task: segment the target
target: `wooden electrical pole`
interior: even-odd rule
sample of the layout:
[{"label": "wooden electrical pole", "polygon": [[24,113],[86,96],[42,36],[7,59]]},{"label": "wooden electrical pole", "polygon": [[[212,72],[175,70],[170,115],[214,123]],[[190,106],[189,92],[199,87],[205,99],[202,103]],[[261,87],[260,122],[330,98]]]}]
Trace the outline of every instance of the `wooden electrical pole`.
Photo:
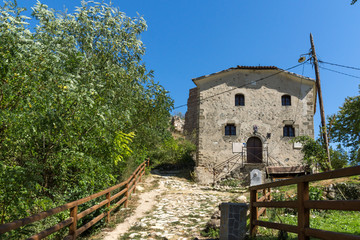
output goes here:
[{"label": "wooden electrical pole", "polygon": [[327,133],[325,116],[323,104],[322,94],[320,81],[320,77],[318,64],[318,60],[316,54],[314,45],[313,38],[312,34],[310,32],[310,37],[311,47],[312,51],[311,52],[314,64],[316,79],[316,83],[319,100],[320,110],[321,117],[322,131],[326,152],[327,152],[328,162],[330,166],[329,167],[331,166],[331,161],[330,157],[329,144]]}]

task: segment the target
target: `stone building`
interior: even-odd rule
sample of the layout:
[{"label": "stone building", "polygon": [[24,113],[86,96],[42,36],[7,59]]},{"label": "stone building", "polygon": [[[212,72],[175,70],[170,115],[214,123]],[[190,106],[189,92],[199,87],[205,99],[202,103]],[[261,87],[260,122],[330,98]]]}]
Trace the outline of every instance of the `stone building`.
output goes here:
[{"label": "stone building", "polygon": [[250,172],[254,169],[260,170],[263,174],[262,181],[269,175],[289,175],[304,172],[302,161],[301,144],[289,142],[294,136],[305,135],[314,136],[313,116],[316,109],[316,85],[313,79],[283,70],[273,66],[238,66],[226,70],[192,79],[196,87],[190,90],[188,102],[188,110],[185,116],[185,122],[184,131],[197,146],[195,175],[200,183],[208,184],[229,176],[243,179],[247,185],[250,181]]}]

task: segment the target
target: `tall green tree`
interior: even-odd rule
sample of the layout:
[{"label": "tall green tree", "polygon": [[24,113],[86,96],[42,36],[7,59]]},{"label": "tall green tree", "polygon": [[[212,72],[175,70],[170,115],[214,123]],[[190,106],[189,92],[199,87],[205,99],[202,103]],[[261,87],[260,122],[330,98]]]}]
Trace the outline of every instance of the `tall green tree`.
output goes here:
[{"label": "tall green tree", "polygon": [[321,137],[316,140],[308,136],[298,136],[293,139],[292,142],[299,142],[303,145],[302,150],[304,154],[304,159],[303,157],[304,163],[308,166],[314,166],[322,170],[326,171],[331,168],[336,169],[343,168],[347,166],[349,161],[349,157],[346,151],[339,145],[334,149],[330,146],[331,165],[330,167],[327,158],[327,154],[324,148],[324,144],[322,140],[321,142]]},{"label": "tall green tree", "polygon": [[[15,1],[7,1],[0,8],[0,176],[5,178],[0,179],[0,209],[3,222],[7,222],[53,206],[37,204],[42,200],[55,203],[67,202],[100,190],[112,184],[123,176],[127,168],[141,162],[146,156],[149,150],[168,136],[169,118],[173,103],[166,90],[153,80],[153,72],[147,70],[142,58],[145,53],[145,48],[139,36],[148,28],[143,17],[128,17],[117,8],[105,3],[82,2],[73,14],[60,13],[39,2],[33,7],[32,18],[21,15],[24,9],[18,6]],[[22,191],[23,196],[28,196],[20,205],[16,199],[18,191]],[[5,187],[10,182],[18,185],[17,192]],[[36,19],[37,26],[34,30],[28,26],[31,19]],[[14,176],[14,182],[4,176]],[[22,185],[23,179],[27,179],[26,184]]]},{"label": "tall green tree", "polygon": [[339,112],[332,117],[333,119],[330,133],[333,141],[341,143],[344,147],[350,148],[351,160],[352,164],[360,164],[360,96],[356,96],[354,97],[347,97],[342,107],[341,106]]}]

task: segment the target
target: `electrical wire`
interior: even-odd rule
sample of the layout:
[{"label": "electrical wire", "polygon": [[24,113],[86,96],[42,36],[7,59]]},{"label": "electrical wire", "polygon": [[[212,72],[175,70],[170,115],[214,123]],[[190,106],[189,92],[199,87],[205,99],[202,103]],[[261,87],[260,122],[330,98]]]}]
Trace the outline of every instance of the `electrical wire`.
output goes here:
[{"label": "electrical wire", "polygon": [[353,75],[345,73],[331,69],[320,66],[319,67],[321,68],[325,70],[326,70],[340,74],[355,78],[360,79],[360,77],[358,76]]},{"label": "electrical wire", "polygon": [[[244,84],[238,87],[227,90],[213,95],[207,97],[202,99],[196,99],[198,100],[195,100],[200,102],[208,99],[211,98],[218,96],[225,93],[230,92],[239,88],[245,87],[245,86],[262,81],[266,79],[287,71],[295,68],[305,64],[308,60],[304,62],[288,68],[284,70],[285,69],[276,69],[280,71],[276,73],[270,75],[256,80],[249,83]],[[182,104],[184,105],[181,105],[174,107],[174,110],[179,108],[187,106],[187,104]]]},{"label": "electrical wire", "polygon": [[339,64],[327,62],[320,60],[318,60],[318,62],[331,65],[340,67],[347,68],[355,70],[360,70],[360,68],[349,66]]}]

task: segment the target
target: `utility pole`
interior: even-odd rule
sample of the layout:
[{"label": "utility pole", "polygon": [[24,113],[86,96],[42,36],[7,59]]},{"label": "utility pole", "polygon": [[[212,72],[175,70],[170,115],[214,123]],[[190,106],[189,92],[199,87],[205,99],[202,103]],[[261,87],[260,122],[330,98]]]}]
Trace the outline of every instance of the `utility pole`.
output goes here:
[{"label": "utility pole", "polygon": [[313,50],[311,52],[314,63],[315,72],[316,78],[316,83],[319,100],[320,110],[321,118],[321,122],[322,126],[323,136],[326,152],[327,152],[328,162],[330,165],[331,167],[331,161],[330,157],[329,144],[327,133],[325,116],[323,104],[322,94],[320,81],[320,77],[318,65],[318,60],[316,55],[314,43],[312,34],[310,33],[311,50]]}]

